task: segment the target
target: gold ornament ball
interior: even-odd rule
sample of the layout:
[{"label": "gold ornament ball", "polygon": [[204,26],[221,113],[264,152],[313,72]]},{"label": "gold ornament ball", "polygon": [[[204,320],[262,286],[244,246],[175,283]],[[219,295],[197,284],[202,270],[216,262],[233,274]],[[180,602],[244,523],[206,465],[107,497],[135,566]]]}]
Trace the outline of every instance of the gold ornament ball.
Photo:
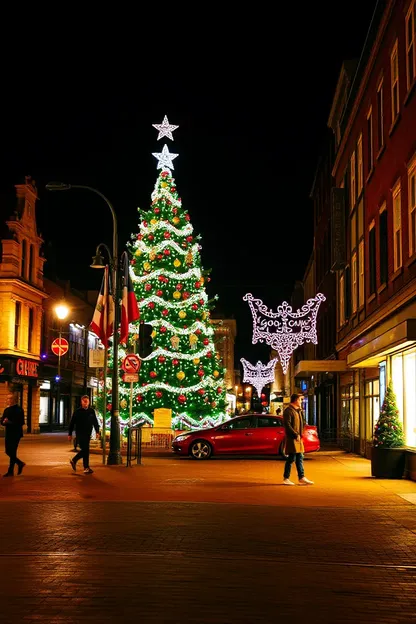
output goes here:
[{"label": "gold ornament ball", "polygon": [[161,182],[161,186],[162,188],[166,188],[168,186],[166,182]]},{"label": "gold ornament ball", "polygon": [[120,406],[123,410],[124,409],[127,407],[127,403],[126,399],[122,399],[120,402]]},{"label": "gold ornament ball", "polygon": [[185,377],[185,373],[183,371],[179,371],[176,376],[177,376],[178,380],[182,381]]},{"label": "gold ornament ball", "polygon": [[194,365],[198,365],[200,363],[200,359],[198,358],[197,358],[193,359],[193,361]]},{"label": "gold ornament ball", "polygon": [[173,294],[173,298],[178,300],[179,299],[181,298],[181,292],[179,291],[174,291]]},{"label": "gold ornament ball", "polygon": [[174,264],[175,267],[177,268],[181,266],[181,262],[177,259],[175,259]]},{"label": "gold ornament ball", "polygon": [[179,313],[179,317],[182,319],[186,318],[186,316],[187,316],[185,311],[183,310],[182,309]]},{"label": "gold ornament ball", "polygon": [[172,221],[175,225],[179,223],[180,221],[180,219],[176,216],[175,216]]},{"label": "gold ornament ball", "polygon": [[153,219],[150,220],[150,222],[153,226],[154,225],[159,222],[158,221],[158,220],[153,218]]},{"label": "gold ornament ball", "polygon": [[139,257],[140,255],[141,257],[142,253],[141,249],[137,249],[135,252],[135,256]]},{"label": "gold ornament ball", "polygon": [[216,379],[219,375],[219,371],[218,370],[214,370],[213,374],[215,378],[216,376]]},{"label": "gold ornament ball", "polygon": [[149,271],[151,268],[151,266],[149,262],[144,262],[143,267],[145,271]]}]

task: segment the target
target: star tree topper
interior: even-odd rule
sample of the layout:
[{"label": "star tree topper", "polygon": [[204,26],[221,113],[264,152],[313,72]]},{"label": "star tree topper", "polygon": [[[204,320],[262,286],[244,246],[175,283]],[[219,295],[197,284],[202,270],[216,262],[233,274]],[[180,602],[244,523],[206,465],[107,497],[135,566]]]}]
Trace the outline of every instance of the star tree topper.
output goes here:
[{"label": "star tree topper", "polygon": [[159,140],[164,137],[166,137],[173,141],[173,137],[172,132],[178,128],[180,126],[169,124],[167,116],[165,114],[162,124],[153,124],[151,125],[159,131],[159,133],[157,139],[158,140]]},{"label": "star tree topper", "polygon": [[316,319],[320,304],[327,299],[319,292],[315,297],[308,300],[299,310],[293,311],[291,306],[286,301],[277,307],[277,313],[271,310],[259,299],[254,299],[252,294],[247,294],[242,298],[249,303],[253,319],[253,334],[252,343],[265,342],[278,352],[283,371],[286,374],[291,356],[294,350],[305,342],[317,344]]},{"label": "star tree topper", "polygon": [[171,169],[175,169],[172,162],[179,154],[174,154],[169,152],[167,145],[165,144],[163,148],[161,153],[152,153],[153,156],[158,159],[157,169],[164,169],[166,168]]},{"label": "star tree topper", "polygon": [[277,360],[277,358],[271,359],[267,365],[263,365],[259,360],[255,366],[243,358],[241,358],[241,364],[242,363],[244,372],[243,383],[249,383],[255,387],[259,398],[260,398],[263,387],[268,383],[274,381],[274,371]]}]

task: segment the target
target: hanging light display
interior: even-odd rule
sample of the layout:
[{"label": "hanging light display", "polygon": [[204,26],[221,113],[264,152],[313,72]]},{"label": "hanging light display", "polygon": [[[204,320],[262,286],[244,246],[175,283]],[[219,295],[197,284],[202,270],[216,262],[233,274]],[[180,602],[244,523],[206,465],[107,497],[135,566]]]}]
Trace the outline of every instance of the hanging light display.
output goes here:
[{"label": "hanging light display", "polygon": [[274,381],[274,371],[278,358],[271,359],[265,366],[259,360],[255,366],[242,357],[240,361],[242,362],[244,374],[243,383],[249,383],[254,386],[260,399],[263,387],[267,384]]}]

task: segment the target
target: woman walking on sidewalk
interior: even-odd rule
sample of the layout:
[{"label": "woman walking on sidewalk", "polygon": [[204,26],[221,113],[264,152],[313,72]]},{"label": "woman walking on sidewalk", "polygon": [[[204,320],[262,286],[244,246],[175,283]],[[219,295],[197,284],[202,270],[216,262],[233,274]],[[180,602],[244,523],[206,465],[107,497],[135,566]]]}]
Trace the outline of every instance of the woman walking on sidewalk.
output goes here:
[{"label": "woman walking on sidewalk", "polygon": [[72,469],[76,472],[76,464],[79,459],[83,458],[84,474],[90,474],[94,472],[89,466],[89,453],[90,441],[93,428],[95,429],[97,435],[99,435],[99,424],[94,410],[89,405],[90,401],[88,396],[86,395],[81,398],[81,407],[75,410],[72,416],[69,427],[68,435],[68,439],[71,440],[73,431],[75,430],[77,441],[81,449],[70,461]]}]

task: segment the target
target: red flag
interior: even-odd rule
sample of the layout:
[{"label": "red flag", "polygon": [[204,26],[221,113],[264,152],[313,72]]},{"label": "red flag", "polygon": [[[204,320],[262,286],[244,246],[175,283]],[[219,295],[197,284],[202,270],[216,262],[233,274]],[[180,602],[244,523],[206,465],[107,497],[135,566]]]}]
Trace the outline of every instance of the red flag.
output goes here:
[{"label": "red flag", "polygon": [[121,318],[120,343],[125,344],[127,343],[129,324],[130,323],[140,318],[140,314],[129,271],[129,267],[128,256],[126,252],[123,252],[122,256],[123,278],[122,303],[121,308]]},{"label": "red flag", "polygon": [[114,327],[114,304],[111,292],[109,268],[106,264],[101,289],[98,298],[90,328],[100,339],[107,349],[109,345],[109,338],[113,335]]}]

